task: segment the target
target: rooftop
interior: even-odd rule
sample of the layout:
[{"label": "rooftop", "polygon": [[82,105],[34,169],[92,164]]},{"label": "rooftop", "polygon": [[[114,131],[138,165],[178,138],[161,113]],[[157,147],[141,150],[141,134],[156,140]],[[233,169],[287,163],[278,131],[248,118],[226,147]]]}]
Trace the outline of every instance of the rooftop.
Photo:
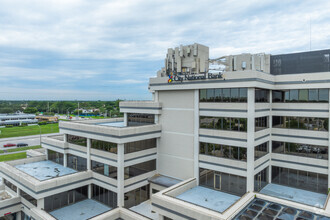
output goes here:
[{"label": "rooftop", "polygon": [[54,217],[59,220],[68,220],[66,219],[75,220],[86,220],[95,216],[111,210],[112,208],[109,207],[104,205],[103,204],[96,201],[95,200],[87,199],[65,207],[55,210],[49,213],[50,214]]},{"label": "rooftop", "polygon": [[293,220],[297,219],[324,220],[329,220],[330,218],[328,217],[317,215],[313,213],[287,206],[276,203],[271,202],[257,198],[252,200],[239,214],[235,216],[234,220],[238,220],[267,219],[274,219]]},{"label": "rooftop", "polygon": [[154,220],[158,220],[158,213],[154,212],[153,214],[151,207],[152,209],[151,200],[148,200],[144,202],[139,204],[139,205],[131,207],[130,210],[138,213],[149,218]]},{"label": "rooftop", "polygon": [[99,125],[113,127],[126,127],[124,122],[123,121],[121,122],[112,122],[100,123],[96,123],[96,125]]},{"label": "rooftop", "polygon": [[176,197],[177,198],[190,203],[222,213],[238,200],[241,199],[239,198],[241,197],[230,194],[218,191],[204,187],[198,186],[184,192]]},{"label": "rooftop", "polygon": [[275,197],[292,201],[312,206],[320,208],[323,208],[327,198],[326,194],[317,193],[309,191],[299,189],[291,187],[289,187],[271,183],[264,187],[260,192],[260,193]]},{"label": "rooftop", "polygon": [[169,177],[161,175],[156,175],[152,177],[149,180],[149,182],[166,187],[169,187],[178,183],[182,181],[180,180]]},{"label": "rooftop", "polygon": [[14,167],[25,173],[41,181],[50,179],[69,174],[77,173],[77,171],[72,169],[53,162],[51,161],[45,160],[47,161],[41,161],[30,163],[17,165]]}]

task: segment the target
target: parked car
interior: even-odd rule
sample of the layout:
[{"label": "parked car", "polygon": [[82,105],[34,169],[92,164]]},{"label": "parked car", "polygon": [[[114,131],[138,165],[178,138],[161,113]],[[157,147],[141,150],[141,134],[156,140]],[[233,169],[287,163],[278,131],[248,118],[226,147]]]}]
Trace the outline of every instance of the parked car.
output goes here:
[{"label": "parked car", "polygon": [[5,145],[2,146],[5,147],[12,147],[16,146],[16,144],[8,143]]},{"label": "parked car", "polygon": [[27,147],[29,145],[25,143],[19,143],[18,142],[17,147]]}]

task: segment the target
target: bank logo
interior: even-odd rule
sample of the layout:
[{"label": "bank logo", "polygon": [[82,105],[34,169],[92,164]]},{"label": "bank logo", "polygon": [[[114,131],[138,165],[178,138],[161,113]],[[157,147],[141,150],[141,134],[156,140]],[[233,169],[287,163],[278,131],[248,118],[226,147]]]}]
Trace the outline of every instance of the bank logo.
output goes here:
[{"label": "bank logo", "polygon": [[169,75],[168,83],[171,83],[173,80],[173,73],[172,71]]}]

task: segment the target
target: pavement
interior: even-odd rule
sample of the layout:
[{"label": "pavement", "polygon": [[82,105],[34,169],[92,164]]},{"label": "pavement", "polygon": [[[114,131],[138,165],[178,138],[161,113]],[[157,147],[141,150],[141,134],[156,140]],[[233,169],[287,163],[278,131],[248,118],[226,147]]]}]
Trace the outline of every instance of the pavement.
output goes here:
[{"label": "pavement", "polygon": [[[40,145],[40,135],[32,135],[30,136],[13,137],[9,138],[0,138],[0,150],[14,149],[17,148],[16,146],[12,147],[4,147],[2,146],[8,143],[16,144],[19,143],[27,143],[29,147],[30,146],[33,146]],[[41,137],[45,137],[53,135],[57,135],[60,133],[53,133],[49,134],[45,134],[41,135]]]}]

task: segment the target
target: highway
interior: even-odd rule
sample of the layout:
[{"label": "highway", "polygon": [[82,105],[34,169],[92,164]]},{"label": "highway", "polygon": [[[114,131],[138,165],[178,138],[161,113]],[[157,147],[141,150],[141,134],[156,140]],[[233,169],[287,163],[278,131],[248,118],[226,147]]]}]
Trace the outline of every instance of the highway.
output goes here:
[{"label": "highway", "polygon": [[[40,136],[38,135],[34,135],[30,136],[26,136],[7,138],[0,138],[0,150],[11,149],[17,148],[16,146],[14,147],[3,147],[3,145],[5,145],[8,143],[16,144],[19,143],[27,143],[29,147],[30,146],[33,146],[40,145]],[[54,133],[50,134],[45,134],[41,135],[42,137],[59,134],[60,133]]]}]

